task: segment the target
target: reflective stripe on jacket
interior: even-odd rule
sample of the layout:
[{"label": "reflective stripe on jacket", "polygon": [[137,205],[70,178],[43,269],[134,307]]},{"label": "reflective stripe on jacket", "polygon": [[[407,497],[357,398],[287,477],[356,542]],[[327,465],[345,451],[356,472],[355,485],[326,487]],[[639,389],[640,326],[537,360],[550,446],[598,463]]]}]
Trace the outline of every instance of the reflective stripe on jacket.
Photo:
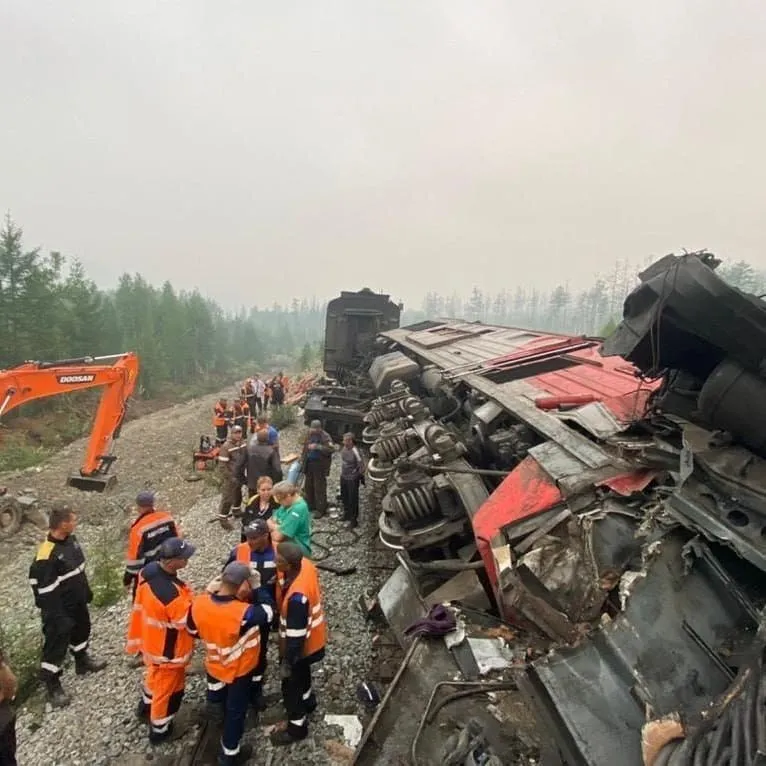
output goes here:
[{"label": "reflective stripe on jacket", "polygon": [[226,416],[227,412],[226,408],[219,404],[215,404],[214,409],[213,426],[217,427],[225,425],[227,422],[227,418]]},{"label": "reflective stripe on jacket", "polygon": [[252,671],[258,664],[260,657],[260,629],[258,625],[247,625],[245,617],[251,605],[235,599],[227,600],[215,600],[212,594],[206,593],[197,596],[194,600],[191,612],[196,632],[204,643],[206,652],[205,665],[207,673],[214,678],[225,683],[231,683],[236,679]]},{"label": "reflective stripe on jacket", "polygon": [[187,618],[194,595],[192,589],[185,583],[162,569],[158,562],[153,562],[143,569],[134,604],[134,612],[138,621],[140,634],[138,638],[145,663],[149,665],[161,665],[184,666],[191,660],[194,639],[187,629]]},{"label": "reflective stripe on jacket", "polygon": [[[313,562],[303,557],[300,571],[291,583],[286,583],[284,573],[280,572],[277,581],[277,603],[280,613],[279,635],[281,656],[285,655],[288,639],[303,639],[302,657],[308,657],[325,648],[327,636],[327,629],[321,599],[318,571]],[[307,604],[305,624],[297,625],[288,624],[288,607],[292,596],[301,596],[306,599]]]},{"label": "reflective stripe on jacket", "polygon": [[136,577],[142,568],[147,564],[155,560],[161,545],[166,539],[177,536],[177,528],[170,514],[164,511],[152,509],[138,517],[130,528],[126,558],[126,573],[131,576]]}]

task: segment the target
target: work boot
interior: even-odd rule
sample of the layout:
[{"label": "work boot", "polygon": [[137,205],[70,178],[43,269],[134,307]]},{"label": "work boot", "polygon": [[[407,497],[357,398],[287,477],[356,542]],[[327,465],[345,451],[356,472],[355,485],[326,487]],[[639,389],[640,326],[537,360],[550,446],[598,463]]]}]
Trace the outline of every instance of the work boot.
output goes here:
[{"label": "work boot", "polygon": [[308,734],[307,731],[302,737],[295,737],[288,733],[287,729],[286,728],[270,733],[270,741],[273,746],[278,747],[289,746],[306,738]]},{"label": "work boot", "polygon": [[233,526],[229,517],[229,516],[219,514],[217,518],[222,528],[226,531],[231,531],[233,528]]},{"label": "work boot", "polygon": [[228,756],[220,752],[218,758],[218,766],[241,766],[247,763],[253,755],[253,747],[248,744],[242,744],[236,756]]},{"label": "work boot", "polygon": [[93,659],[87,652],[83,652],[75,656],[75,671],[77,675],[99,672],[107,667],[106,661]]},{"label": "work boot", "polygon": [[146,704],[142,699],[140,699],[137,706],[136,711],[136,716],[138,720],[144,723],[149,723],[150,705]]},{"label": "work boot", "polygon": [[58,678],[46,680],[47,695],[48,700],[53,708],[62,708],[67,706],[70,704],[71,700],[64,690]]},{"label": "work boot", "polygon": [[168,730],[160,734],[154,733],[150,727],[149,738],[150,745],[158,745],[164,743],[176,741],[184,736],[188,732],[189,726],[184,724],[188,722],[173,720],[170,724]]}]

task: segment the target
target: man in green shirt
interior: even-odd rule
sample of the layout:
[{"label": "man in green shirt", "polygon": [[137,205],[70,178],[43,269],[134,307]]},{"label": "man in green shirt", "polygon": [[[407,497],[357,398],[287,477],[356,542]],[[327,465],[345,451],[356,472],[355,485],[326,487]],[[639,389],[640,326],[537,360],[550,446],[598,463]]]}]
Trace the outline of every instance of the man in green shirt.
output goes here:
[{"label": "man in green shirt", "polygon": [[289,482],[284,481],[276,484],[272,490],[272,495],[280,505],[268,522],[271,538],[274,544],[287,540],[297,543],[307,557],[311,558],[311,514],[307,503],[301,496],[296,486]]}]

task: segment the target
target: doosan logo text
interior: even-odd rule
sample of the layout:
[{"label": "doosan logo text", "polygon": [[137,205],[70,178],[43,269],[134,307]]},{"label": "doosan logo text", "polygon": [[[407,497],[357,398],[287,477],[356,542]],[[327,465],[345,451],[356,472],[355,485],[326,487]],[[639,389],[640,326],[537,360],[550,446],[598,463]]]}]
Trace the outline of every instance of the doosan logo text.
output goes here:
[{"label": "doosan logo text", "polygon": [[83,374],[79,375],[66,375],[58,376],[57,379],[60,384],[75,384],[92,382],[95,378],[95,375],[91,374]]}]

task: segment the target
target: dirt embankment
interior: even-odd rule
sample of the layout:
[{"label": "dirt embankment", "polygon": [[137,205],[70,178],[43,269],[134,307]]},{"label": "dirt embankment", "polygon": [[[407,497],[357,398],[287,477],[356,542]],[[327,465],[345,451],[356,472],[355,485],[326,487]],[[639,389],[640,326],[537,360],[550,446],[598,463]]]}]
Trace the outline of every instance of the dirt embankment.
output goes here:
[{"label": "dirt embankment", "polygon": [[[135,493],[145,486],[158,490],[162,504],[169,506],[198,550],[183,576],[198,590],[214,576],[239,538],[237,529],[227,533],[211,521],[218,503],[217,489],[208,481],[188,482],[192,450],[202,433],[208,432],[216,393],[166,409],[127,424],[117,445],[119,485],[114,492],[104,495],[87,494],[65,487],[65,479],[78,462],[86,443],[82,440],[69,445],[44,464],[11,477],[0,477],[14,491],[34,489],[44,508],[58,498],[78,509],[82,521],[76,532],[91,562],[104,537],[121,550],[124,532],[133,514]],[[181,750],[192,742],[198,729],[192,725],[179,742],[157,748],[148,746],[145,728],[135,720],[134,711],[143,672],[124,663],[125,627],[130,604],[125,595],[109,608],[93,609],[93,653],[109,662],[105,672],[78,678],[68,667],[62,681],[74,700],[68,708],[50,711],[38,694],[20,706],[18,726],[20,762],[33,766],[126,766],[130,764],[177,764]],[[309,763],[326,766],[349,762],[349,748],[344,744],[342,730],[325,719],[326,715],[352,715],[363,721],[365,711],[356,694],[357,685],[376,676],[378,664],[373,644],[377,630],[356,605],[361,594],[375,592],[381,576],[372,553],[378,540],[376,519],[363,497],[360,529],[346,530],[339,520],[329,517],[317,522],[314,529],[315,557],[325,558],[342,567],[356,565],[349,577],[322,573],[323,600],[329,626],[329,643],[326,658],[316,670],[313,683],[321,704],[311,720],[310,737],[299,745],[275,751],[269,746],[267,723],[248,728],[245,739],[256,747],[253,766],[297,766]],[[30,643],[39,639],[39,618],[27,580],[28,565],[44,532],[29,524],[0,550],[0,627],[6,622],[25,625]],[[199,712],[204,700],[205,676],[198,670],[188,675],[185,708]],[[283,430],[280,438],[286,453],[297,449],[303,430],[298,424]],[[276,656],[271,656],[266,690],[279,691]],[[334,499],[338,486],[339,464],[336,458],[331,475],[329,497]],[[195,665],[201,663],[200,647]]]},{"label": "dirt embankment", "polygon": [[[68,502],[88,523],[120,525],[123,510],[130,509],[137,492],[144,488],[152,488],[159,492],[163,501],[180,510],[195,503],[205,493],[214,492],[206,482],[187,482],[192,466],[191,452],[197,446],[201,433],[212,435],[212,408],[219,396],[232,394],[227,390],[208,395],[152,412],[150,416],[135,419],[125,424],[120,437],[115,443],[114,451],[118,458],[112,470],[118,477],[116,488],[104,494],[83,492],[65,485],[67,478],[79,468],[88,440],[79,439],[60,449],[43,464],[15,472],[0,474],[0,483],[7,486],[10,492],[19,493],[30,490],[39,498],[41,509],[46,510],[54,501]],[[39,538],[39,531],[27,524],[18,535],[6,543],[15,547],[26,542],[30,537]]]}]

